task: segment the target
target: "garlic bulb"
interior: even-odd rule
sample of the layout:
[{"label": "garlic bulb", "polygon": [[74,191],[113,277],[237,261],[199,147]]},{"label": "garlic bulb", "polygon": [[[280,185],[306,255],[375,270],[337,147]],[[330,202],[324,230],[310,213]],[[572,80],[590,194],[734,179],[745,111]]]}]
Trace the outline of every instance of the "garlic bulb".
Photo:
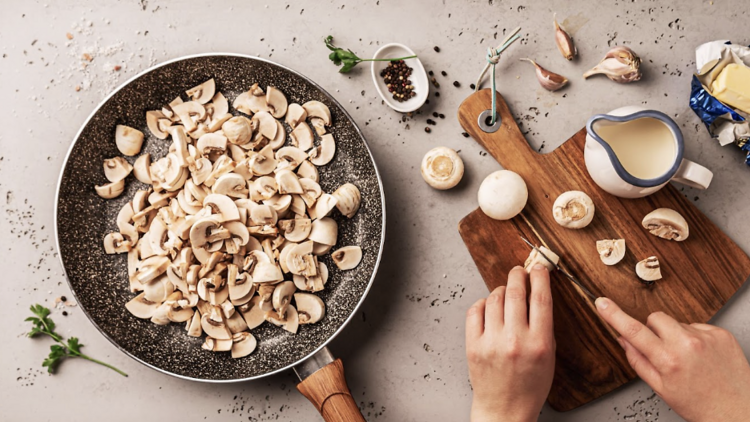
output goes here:
[{"label": "garlic bulb", "polygon": [[577,53],[577,49],[574,44],[572,39],[569,35],[565,30],[561,28],[556,19],[556,13],[554,16],[555,40],[558,48],[561,53],[565,59],[571,61]]},{"label": "garlic bulb", "polygon": [[522,58],[521,61],[527,61],[534,65],[536,70],[536,75],[539,82],[542,87],[550,91],[555,91],[565,86],[569,82],[566,78],[558,74],[551,72],[540,66],[533,60],[528,58]]},{"label": "garlic bulb", "polygon": [[604,58],[593,68],[583,74],[584,79],[596,74],[603,74],[613,81],[620,83],[628,83],[640,80],[641,76],[640,65],[641,61],[639,56],[629,48],[624,46],[617,46],[608,51]]}]

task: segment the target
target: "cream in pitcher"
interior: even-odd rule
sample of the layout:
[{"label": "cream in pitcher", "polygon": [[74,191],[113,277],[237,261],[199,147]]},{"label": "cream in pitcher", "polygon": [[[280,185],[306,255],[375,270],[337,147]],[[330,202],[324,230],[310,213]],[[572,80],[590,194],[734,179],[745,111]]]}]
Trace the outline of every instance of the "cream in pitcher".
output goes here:
[{"label": "cream in pitcher", "polygon": [[587,124],[587,136],[584,155],[587,168],[593,180],[604,190],[614,195],[627,198],[634,198],[646,196],[658,190],[671,180],[701,189],[707,188],[712,178],[712,173],[704,167],[682,158],[684,147],[682,135],[676,123],[664,113],[635,107],[624,107],[605,114],[593,116]]}]

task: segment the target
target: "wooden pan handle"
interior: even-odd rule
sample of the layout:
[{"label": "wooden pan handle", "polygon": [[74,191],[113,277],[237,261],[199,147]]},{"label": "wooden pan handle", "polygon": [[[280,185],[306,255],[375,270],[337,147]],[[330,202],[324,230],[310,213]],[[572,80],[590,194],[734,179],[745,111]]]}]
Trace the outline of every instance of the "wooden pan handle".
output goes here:
[{"label": "wooden pan handle", "polygon": [[336,360],[313,373],[297,385],[297,389],[316,407],[326,422],[366,422],[352,396],[344,375],[343,363],[340,359]]}]

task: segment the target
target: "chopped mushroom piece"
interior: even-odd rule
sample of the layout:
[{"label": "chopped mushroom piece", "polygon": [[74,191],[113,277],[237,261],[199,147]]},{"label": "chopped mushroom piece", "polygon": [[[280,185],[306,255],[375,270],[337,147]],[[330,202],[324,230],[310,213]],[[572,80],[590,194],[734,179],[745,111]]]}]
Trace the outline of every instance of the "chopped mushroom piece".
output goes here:
[{"label": "chopped mushroom piece", "polygon": [[359,189],[354,185],[350,183],[346,183],[338,188],[332,195],[336,200],[336,206],[340,212],[348,218],[352,218],[360,208],[361,196]]},{"label": "chopped mushroom piece", "polygon": [[332,259],[339,269],[344,270],[349,270],[358,266],[362,258],[362,249],[358,246],[346,246],[334,251],[331,255]]},{"label": "chopped mushroom piece", "polygon": [[96,193],[101,197],[106,199],[110,199],[118,197],[124,190],[124,180],[118,180],[120,181],[110,183],[103,185],[99,185],[95,186]]},{"label": "chopped mushroom piece", "polygon": [[122,180],[126,178],[131,172],[134,168],[124,158],[120,157],[116,157],[109,159],[105,159],[103,163],[105,177],[111,182],[117,182]]},{"label": "chopped mushroom piece", "polygon": [[662,278],[659,261],[656,256],[651,256],[637,263],[636,268],[636,273],[638,277],[649,284],[653,283],[653,282]]},{"label": "chopped mushroom piece", "polygon": [[141,150],[144,138],[144,134],[140,131],[131,127],[123,125],[117,125],[116,127],[115,136],[116,146],[121,153],[127,156],[136,156]]},{"label": "chopped mushroom piece", "polygon": [[661,238],[678,241],[682,241],[688,238],[689,234],[689,230],[687,222],[684,217],[674,210],[667,208],[660,208],[653,211],[644,217],[642,224],[644,228],[648,229],[650,233]]},{"label": "chopped mushroom piece", "polygon": [[209,102],[214,96],[215,92],[215,80],[212,78],[207,81],[201,84],[186,91],[186,94],[192,99],[190,100],[196,101],[201,104],[205,104]]},{"label": "chopped mushroom piece", "polygon": [[321,320],[325,314],[325,306],[323,301],[316,295],[308,293],[295,293],[294,296],[295,302],[297,309],[299,324],[310,324],[315,323]]},{"label": "chopped mushroom piece", "polygon": [[133,173],[137,180],[143,183],[148,184],[152,184],[152,179],[150,171],[151,162],[151,158],[149,153],[145,153],[137,158],[133,166]]},{"label": "chopped mushroom piece", "polygon": [[232,358],[241,358],[247,356],[252,353],[255,349],[257,345],[257,341],[251,333],[247,332],[240,332],[234,334],[232,338],[233,343],[231,349],[231,354]]},{"label": "chopped mushroom piece", "polygon": [[[538,252],[537,249],[533,249],[524,264],[524,268],[529,274],[534,266],[538,264],[542,265],[547,268],[548,272],[554,270],[559,262],[559,256],[554,252],[544,246],[540,246]],[[553,262],[548,261],[545,256],[551,260]]]},{"label": "chopped mushroom piece", "polygon": [[596,247],[599,254],[600,258],[605,265],[614,265],[620,262],[624,258],[626,250],[625,239],[606,239],[596,241]]}]

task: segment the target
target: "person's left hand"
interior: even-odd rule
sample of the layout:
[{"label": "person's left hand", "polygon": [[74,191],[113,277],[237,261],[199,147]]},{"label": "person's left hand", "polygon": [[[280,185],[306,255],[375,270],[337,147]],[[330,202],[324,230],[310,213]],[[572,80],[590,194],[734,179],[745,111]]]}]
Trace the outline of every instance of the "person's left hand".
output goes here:
[{"label": "person's left hand", "polygon": [[548,270],[538,264],[532,271],[530,277],[531,292],[528,308],[526,289],[527,274],[523,268],[517,266],[509,273],[507,285],[499,287],[492,292],[487,299],[480,299],[467,311],[466,326],[466,345],[470,379],[474,393],[471,414],[472,422],[485,421],[526,422],[535,421],[551,388],[555,362],[555,341],[553,331],[552,300]]}]

